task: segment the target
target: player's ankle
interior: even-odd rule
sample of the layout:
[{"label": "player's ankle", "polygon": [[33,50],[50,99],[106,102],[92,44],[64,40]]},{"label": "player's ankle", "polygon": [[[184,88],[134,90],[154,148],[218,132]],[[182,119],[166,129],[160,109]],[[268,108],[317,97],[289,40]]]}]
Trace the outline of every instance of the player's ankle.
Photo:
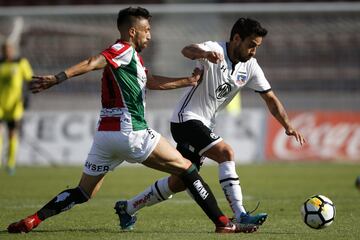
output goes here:
[{"label": "player's ankle", "polygon": [[29,216],[29,217],[33,218],[35,222],[35,226],[39,225],[43,220],[40,219],[37,213],[34,214]]},{"label": "player's ankle", "polygon": [[224,215],[223,215],[219,217],[217,222],[216,225],[217,226],[225,226],[231,221]]}]

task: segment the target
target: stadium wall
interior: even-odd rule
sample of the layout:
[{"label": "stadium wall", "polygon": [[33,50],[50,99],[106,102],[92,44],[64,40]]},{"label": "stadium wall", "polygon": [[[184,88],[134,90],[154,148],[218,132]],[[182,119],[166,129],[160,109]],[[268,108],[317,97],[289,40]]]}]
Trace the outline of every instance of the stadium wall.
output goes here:
[{"label": "stadium wall", "polygon": [[[308,142],[303,148],[292,139],[285,135],[284,131],[276,121],[263,109],[244,109],[240,115],[235,115],[225,112],[219,115],[215,133],[221,136],[234,148],[237,164],[264,161],[327,161],[360,162],[360,113],[320,111],[314,112],[296,112],[290,114],[293,125],[303,133]],[[41,112],[28,112],[25,119],[18,161],[20,165],[82,165],[92,144],[92,138],[97,125],[98,113],[90,111],[77,112],[61,111],[43,111]],[[147,115],[149,126],[155,129],[168,139],[172,140],[169,128],[170,111],[150,111]]]}]

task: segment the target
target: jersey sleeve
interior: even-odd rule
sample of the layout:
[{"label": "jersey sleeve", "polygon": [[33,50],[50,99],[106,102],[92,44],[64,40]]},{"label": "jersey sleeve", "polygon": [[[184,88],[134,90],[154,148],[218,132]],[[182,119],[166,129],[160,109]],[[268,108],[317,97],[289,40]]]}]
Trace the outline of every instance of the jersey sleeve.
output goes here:
[{"label": "jersey sleeve", "polygon": [[23,58],[20,61],[20,67],[23,78],[26,81],[31,81],[32,79],[33,71],[30,64],[27,59]]},{"label": "jersey sleeve", "polygon": [[198,47],[205,51],[213,51],[211,47],[212,43],[211,45],[212,42],[210,41],[205,42],[196,44]]},{"label": "jersey sleeve", "polygon": [[101,53],[106,59],[109,64],[114,68],[118,68],[122,65],[128,65],[130,62],[133,56],[133,48],[129,45],[125,45],[121,43],[116,43],[110,47],[101,52]]},{"label": "jersey sleeve", "polygon": [[[221,52],[221,51],[217,49],[214,43],[215,42],[209,41],[205,42],[196,44],[199,48],[205,51],[210,51]],[[197,59],[195,67],[196,67],[202,70],[205,68],[203,67],[209,65],[209,61],[206,59]]]},{"label": "jersey sleeve", "polygon": [[246,86],[256,91],[257,92],[266,92],[270,90],[271,90],[271,86],[267,79],[266,79],[265,75],[263,71],[257,62],[256,59],[253,59],[253,63],[249,65],[250,69],[249,70],[250,74],[250,78],[249,81]]}]

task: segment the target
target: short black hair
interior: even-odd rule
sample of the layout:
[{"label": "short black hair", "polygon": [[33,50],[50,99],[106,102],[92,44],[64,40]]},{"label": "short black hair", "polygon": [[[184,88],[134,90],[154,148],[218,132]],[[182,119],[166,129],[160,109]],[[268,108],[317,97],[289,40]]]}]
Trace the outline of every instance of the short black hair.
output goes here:
[{"label": "short black hair", "polygon": [[128,7],[119,11],[117,21],[117,26],[120,31],[120,27],[124,25],[131,26],[133,25],[136,19],[138,19],[142,18],[150,20],[151,16],[152,17],[147,9],[139,7],[136,8],[132,7]]},{"label": "short black hair", "polygon": [[245,38],[254,34],[257,36],[264,37],[267,35],[267,30],[261,26],[259,22],[255,20],[248,18],[239,18],[235,23],[231,31],[230,40],[230,42],[233,38],[235,34],[239,34],[239,35],[243,41]]}]

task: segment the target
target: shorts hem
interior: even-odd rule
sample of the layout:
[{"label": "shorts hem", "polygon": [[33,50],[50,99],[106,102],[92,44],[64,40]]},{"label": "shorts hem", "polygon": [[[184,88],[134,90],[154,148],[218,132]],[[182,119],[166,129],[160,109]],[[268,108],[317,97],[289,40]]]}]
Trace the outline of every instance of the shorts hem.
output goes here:
[{"label": "shorts hem", "polygon": [[112,170],[110,170],[105,172],[94,172],[86,171],[84,166],[83,173],[84,173],[91,176],[98,176],[104,174],[104,175],[108,173],[110,171]]},{"label": "shorts hem", "polygon": [[210,149],[210,148],[218,143],[223,140],[220,136],[219,139],[216,140],[211,143],[204,148],[199,151],[199,155],[202,156],[204,152],[205,152]]},{"label": "shorts hem", "polygon": [[137,162],[137,163],[141,163],[145,161],[146,159],[147,161],[147,159],[154,150],[158,144],[160,140],[161,136],[161,135],[159,132],[156,136],[157,139],[155,139],[155,143],[153,145],[144,157],[138,161]]}]

